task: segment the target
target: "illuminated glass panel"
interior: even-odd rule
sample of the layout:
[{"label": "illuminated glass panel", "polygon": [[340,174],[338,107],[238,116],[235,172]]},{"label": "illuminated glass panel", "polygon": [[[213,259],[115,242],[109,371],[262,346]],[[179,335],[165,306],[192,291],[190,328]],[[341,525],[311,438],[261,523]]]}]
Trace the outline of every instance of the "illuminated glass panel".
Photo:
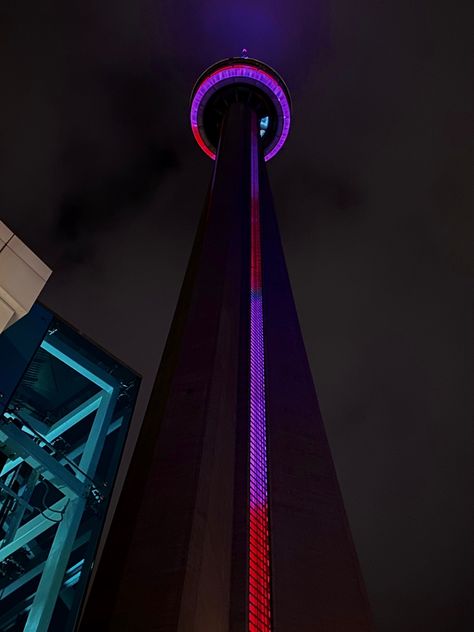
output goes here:
[{"label": "illuminated glass panel", "polygon": [[260,119],[259,130],[260,128],[260,135],[262,138],[265,134],[269,126],[269,118],[270,117],[266,116]]},{"label": "illuminated glass panel", "polygon": [[248,579],[249,599],[249,632],[267,632],[271,630],[270,587],[270,561],[267,474],[266,426],[265,409],[265,376],[264,351],[261,248],[257,135],[252,133],[251,158],[251,255],[250,278],[250,391],[249,466],[249,575]]}]

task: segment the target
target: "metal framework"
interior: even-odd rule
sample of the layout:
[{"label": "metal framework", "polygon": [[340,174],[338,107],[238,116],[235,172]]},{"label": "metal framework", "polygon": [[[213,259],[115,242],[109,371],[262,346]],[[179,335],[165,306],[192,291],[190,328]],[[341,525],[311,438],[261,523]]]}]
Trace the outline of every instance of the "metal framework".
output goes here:
[{"label": "metal framework", "polygon": [[[0,420],[0,441],[6,450],[17,455],[8,461],[0,474],[0,485],[3,497],[15,506],[7,516],[6,535],[0,543],[0,565],[21,549],[32,551],[35,547],[35,541],[48,531],[55,528],[55,534],[46,559],[5,586],[0,593],[0,602],[40,574],[39,584],[31,598],[18,604],[28,615],[24,632],[47,632],[59,596],[68,600],[67,590],[79,580],[84,559],[68,567],[71,552],[87,540],[88,532],[77,538],[78,529],[87,506],[99,500],[103,491],[94,478],[107,435],[119,428],[123,418],[113,419],[113,414],[121,386],[116,379],[66,343],[53,331],[41,342],[41,348],[97,386],[98,391],[52,425],[46,433],[36,431],[33,421],[17,416],[14,411],[6,412]],[[54,440],[92,415],[93,419],[83,443],[66,453],[55,450]],[[33,492],[42,481],[47,481],[60,495],[59,499],[39,513],[29,504]],[[30,474],[16,492],[11,484],[23,462],[32,468]],[[0,630],[4,628],[0,617]]]}]

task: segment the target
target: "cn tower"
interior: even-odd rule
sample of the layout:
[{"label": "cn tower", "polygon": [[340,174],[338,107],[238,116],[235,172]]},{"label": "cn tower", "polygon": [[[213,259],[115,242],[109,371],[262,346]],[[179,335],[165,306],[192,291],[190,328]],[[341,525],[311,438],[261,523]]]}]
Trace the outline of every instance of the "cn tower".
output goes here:
[{"label": "cn tower", "polygon": [[273,68],[246,55],[219,61],[202,73],[192,91],[190,109],[191,128],[199,147],[214,161],[211,181],[170,332],[133,458],[83,615],[81,630],[184,632],[365,632],[372,630],[370,610],[335,471],[302,338],[277,225],[266,165],[284,146],[291,124],[291,98],[285,82]]}]

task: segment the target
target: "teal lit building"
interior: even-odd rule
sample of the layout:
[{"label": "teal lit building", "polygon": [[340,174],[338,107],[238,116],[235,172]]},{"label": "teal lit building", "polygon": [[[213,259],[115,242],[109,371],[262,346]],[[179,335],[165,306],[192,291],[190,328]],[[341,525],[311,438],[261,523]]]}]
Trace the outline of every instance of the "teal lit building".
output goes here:
[{"label": "teal lit building", "polygon": [[134,372],[85,338],[43,306],[36,303],[30,313],[0,335],[0,632],[44,632],[51,630],[66,632],[74,630],[90,577],[112,489],[126,438],[140,380]]}]

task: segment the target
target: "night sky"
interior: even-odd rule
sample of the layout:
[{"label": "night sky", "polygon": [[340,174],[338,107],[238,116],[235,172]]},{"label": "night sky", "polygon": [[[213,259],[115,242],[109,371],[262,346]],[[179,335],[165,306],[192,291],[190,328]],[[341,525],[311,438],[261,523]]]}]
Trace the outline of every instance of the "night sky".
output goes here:
[{"label": "night sky", "polygon": [[41,298],[44,303],[144,376],[132,439],[144,410],[170,324],[212,167],[193,139],[188,122],[189,93],[200,71],[220,58],[239,54],[242,48],[278,69],[289,85],[294,105],[293,127],[284,150],[268,165],[300,321],[378,632],[461,632],[474,630],[473,581],[474,556],[471,281],[472,277],[473,53],[472,41],[473,3],[469,0],[450,3],[435,0],[368,2],[341,0],[265,2],[123,0],[51,2],[17,2],[0,9],[0,217],[55,270]]}]

